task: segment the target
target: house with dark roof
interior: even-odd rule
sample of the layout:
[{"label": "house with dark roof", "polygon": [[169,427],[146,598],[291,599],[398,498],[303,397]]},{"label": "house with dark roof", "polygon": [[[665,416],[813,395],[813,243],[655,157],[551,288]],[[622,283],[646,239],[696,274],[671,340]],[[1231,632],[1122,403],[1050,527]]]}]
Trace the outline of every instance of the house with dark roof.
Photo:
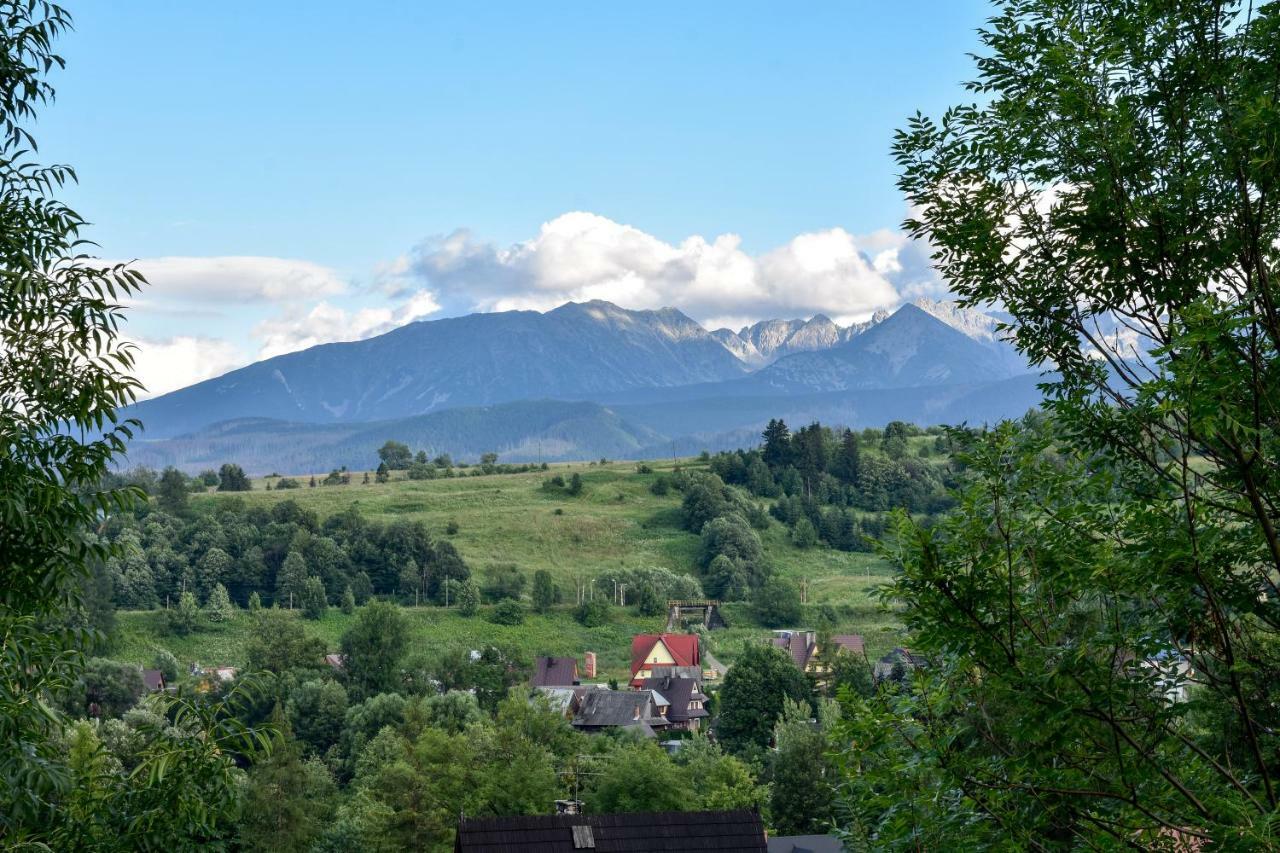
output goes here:
[{"label": "house with dark roof", "polygon": [[144,668],[141,670],[144,687],[149,691],[156,692],[165,690],[166,684],[165,680],[161,671],[157,669],[152,669]]},{"label": "house with dark roof", "polygon": [[667,717],[670,705],[667,699],[658,692],[651,690],[617,691],[600,688],[589,690],[581,696],[578,708],[572,720],[573,727],[586,732],[597,732],[612,728],[635,729],[647,737],[653,737],[657,731],[668,728],[670,723]]},{"label": "house with dark roof", "polygon": [[840,653],[849,653],[865,658],[865,646],[862,636],[854,634],[834,635],[827,640],[824,649],[820,647],[816,632],[811,630],[781,630],[775,632],[775,636],[770,641],[772,645],[785,651],[802,671],[820,678],[828,672],[831,658]]},{"label": "house with dark roof", "polygon": [[584,850],[611,853],[618,851],[740,851],[744,853],[764,853],[767,849],[765,831],[759,814],[752,810],[605,814],[573,814],[469,819],[464,816],[459,820],[454,853],[579,853]]},{"label": "house with dark roof", "polygon": [[642,689],[654,691],[668,701],[669,707],[666,716],[672,730],[698,731],[701,720],[709,715],[705,707],[707,697],[702,693],[700,681],[693,678],[667,675],[643,680]]},{"label": "house with dark roof", "polygon": [[575,658],[569,657],[560,657],[538,656],[532,678],[532,687],[571,687],[579,684],[577,662]]},{"label": "house with dark roof", "polygon": [[873,669],[874,680],[877,684],[887,680],[901,682],[914,670],[927,667],[927,659],[902,646],[894,649],[878,660]]},{"label": "house with dark roof", "polygon": [[700,667],[701,661],[698,636],[694,634],[682,634],[665,633],[656,635],[638,635],[633,638],[631,652],[631,686],[639,689],[643,680],[653,676],[653,667],[660,666]]}]

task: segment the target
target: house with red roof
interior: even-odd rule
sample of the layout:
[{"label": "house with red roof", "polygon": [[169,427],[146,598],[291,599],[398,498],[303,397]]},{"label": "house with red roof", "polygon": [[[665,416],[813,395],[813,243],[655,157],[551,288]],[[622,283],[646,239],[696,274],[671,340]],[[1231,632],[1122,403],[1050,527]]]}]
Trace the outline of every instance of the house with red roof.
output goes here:
[{"label": "house with red roof", "polygon": [[642,687],[645,679],[654,677],[654,667],[700,667],[701,661],[698,636],[694,634],[673,634],[665,633],[656,635],[638,635],[633,638],[631,650],[631,687],[638,689]]}]

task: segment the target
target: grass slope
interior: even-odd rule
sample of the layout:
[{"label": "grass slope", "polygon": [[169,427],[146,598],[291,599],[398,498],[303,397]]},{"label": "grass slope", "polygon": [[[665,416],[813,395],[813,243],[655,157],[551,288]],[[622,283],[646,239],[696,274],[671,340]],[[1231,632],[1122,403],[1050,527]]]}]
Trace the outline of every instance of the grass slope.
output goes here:
[{"label": "grass slope", "polygon": [[[364,516],[383,522],[404,518],[423,521],[435,536],[444,536],[449,521],[457,522],[459,532],[448,537],[477,574],[491,563],[512,562],[528,573],[547,568],[570,596],[574,579],[588,579],[612,567],[657,566],[693,574],[700,538],[681,527],[680,493],[654,496],[648,487],[672,462],[654,464],[654,474],[637,474],[634,463],[556,465],[548,472],[361,484],[362,472],[354,472],[351,485],[265,491],[266,480],[254,481],[254,492],[229,494],[212,493],[192,499],[197,509],[213,509],[220,501],[235,500],[267,504],[291,498],[323,518],[354,505]],[[615,609],[613,623],[598,629],[583,628],[566,607],[544,616],[531,615],[522,627],[497,626],[480,615],[470,619],[437,607],[405,608],[412,622],[411,649],[426,651],[445,645],[503,644],[518,649],[528,657],[542,653],[578,656],[589,649],[598,653],[602,678],[626,676],[631,635],[660,629],[664,620],[637,617],[631,608]],[[897,618],[881,609],[870,592],[888,578],[889,566],[875,556],[815,548],[801,550],[791,545],[784,526],[774,521],[761,535],[769,559],[781,575],[806,585],[809,603],[835,606],[839,631],[865,635],[869,654],[879,655],[896,645]],[[183,662],[242,664],[247,616],[185,637],[163,636],[156,613],[120,613],[114,658],[140,664],[150,661],[157,647],[169,648]],[[747,642],[757,642],[770,633],[752,624],[746,604],[726,608],[731,628],[715,635],[716,655],[730,662]],[[306,625],[333,650],[351,618],[334,609],[323,619]],[[543,490],[543,481],[556,474],[581,473],[585,490],[577,497]]]}]

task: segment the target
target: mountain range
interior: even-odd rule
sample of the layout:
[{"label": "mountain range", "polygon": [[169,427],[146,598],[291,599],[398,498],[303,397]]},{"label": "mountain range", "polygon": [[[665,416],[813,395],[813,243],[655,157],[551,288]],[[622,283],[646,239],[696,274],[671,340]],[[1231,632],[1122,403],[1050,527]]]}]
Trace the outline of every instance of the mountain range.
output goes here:
[{"label": "mountain range", "polygon": [[142,419],[146,432],[130,447],[130,463],[196,468],[234,460],[250,471],[312,471],[342,465],[368,467],[378,445],[389,438],[463,458],[493,450],[510,460],[652,457],[755,443],[760,427],[771,418],[874,427],[895,419],[929,423],[994,420],[1021,414],[1040,400],[1035,378],[1018,354],[997,336],[995,318],[945,302],[921,300],[846,327],[826,317],[763,321],[740,330],[708,330],[676,309],[628,310],[606,302],[568,303],[548,312],[508,311],[413,323],[363,341],[327,344],[268,359],[133,406],[125,414]]}]

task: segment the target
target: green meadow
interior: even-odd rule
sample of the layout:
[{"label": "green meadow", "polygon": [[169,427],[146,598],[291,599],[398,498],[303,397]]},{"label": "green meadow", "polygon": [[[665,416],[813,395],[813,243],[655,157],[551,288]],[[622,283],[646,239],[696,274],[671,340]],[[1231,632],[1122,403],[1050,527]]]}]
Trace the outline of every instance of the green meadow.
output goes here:
[{"label": "green meadow", "polygon": [[[275,478],[257,480],[249,493],[209,493],[192,498],[195,510],[211,511],[223,500],[265,504],[291,499],[323,518],[354,506],[365,517],[383,522],[399,519],[422,521],[434,536],[448,538],[477,575],[493,563],[514,563],[530,575],[541,568],[550,571],[570,599],[576,580],[588,579],[614,567],[661,566],[677,572],[694,573],[700,538],[681,527],[679,492],[656,496],[649,490],[654,479],[677,463],[649,463],[653,473],[638,473],[634,463],[556,465],[547,471],[363,484],[363,472],[353,472],[350,485],[308,487],[305,474],[302,489],[265,490]],[[521,655],[598,653],[601,679],[626,676],[631,635],[661,629],[665,619],[638,617],[632,607],[614,608],[609,625],[587,629],[573,619],[571,606],[562,606],[545,615],[529,614],[523,626],[500,626],[487,620],[488,607],[471,619],[437,606],[405,607],[411,626],[411,649],[428,654],[453,646],[476,647],[490,642],[520,651]],[[889,566],[875,555],[842,552],[820,547],[800,549],[791,544],[785,527],[774,520],[760,536],[775,571],[804,587],[812,615],[821,604],[828,617],[834,611],[838,631],[865,635],[869,654],[879,655],[896,645],[897,618],[881,606],[872,592],[888,578]],[[143,664],[162,646],[184,662],[241,665],[250,622],[246,614],[184,637],[164,635],[158,613],[120,612],[112,657]],[[759,641],[771,632],[754,625],[748,604],[726,606],[729,629],[716,632],[711,646],[721,660],[731,661],[746,643]],[[351,618],[332,608],[325,618],[305,625],[333,651]],[[579,496],[545,490],[542,483],[557,473],[567,478],[580,473],[585,486]],[[696,460],[680,460],[681,466],[697,466]]]}]

